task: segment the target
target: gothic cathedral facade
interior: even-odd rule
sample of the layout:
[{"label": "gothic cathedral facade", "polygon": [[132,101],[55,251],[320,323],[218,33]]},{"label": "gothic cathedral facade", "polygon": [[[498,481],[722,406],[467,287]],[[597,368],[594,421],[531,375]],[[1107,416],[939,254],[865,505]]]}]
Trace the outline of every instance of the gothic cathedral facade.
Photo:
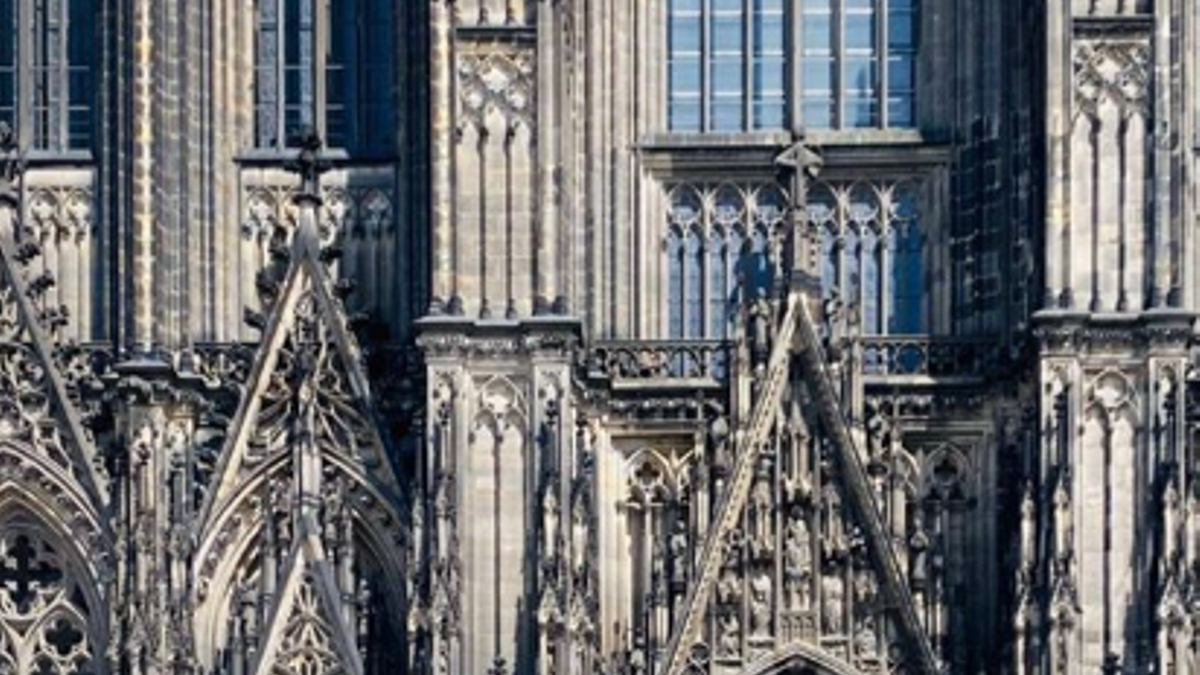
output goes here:
[{"label": "gothic cathedral facade", "polygon": [[1200,675],[1200,266],[1200,4],[1193,0],[0,0],[0,675]]}]

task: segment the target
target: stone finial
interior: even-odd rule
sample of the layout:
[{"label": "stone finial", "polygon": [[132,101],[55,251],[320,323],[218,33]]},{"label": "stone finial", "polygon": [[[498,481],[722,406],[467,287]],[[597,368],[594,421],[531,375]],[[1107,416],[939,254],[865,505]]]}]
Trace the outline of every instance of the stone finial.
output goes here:
[{"label": "stone finial", "polygon": [[7,122],[0,121],[0,199],[14,206],[16,205],[17,181],[24,168],[24,159],[19,150],[16,135]]},{"label": "stone finial", "polygon": [[299,174],[301,178],[301,189],[297,199],[320,199],[320,175],[331,168],[331,162],[321,154],[325,144],[323,140],[315,129],[311,127],[302,127],[290,139],[289,145],[298,149],[297,156],[285,165],[288,170]]}]

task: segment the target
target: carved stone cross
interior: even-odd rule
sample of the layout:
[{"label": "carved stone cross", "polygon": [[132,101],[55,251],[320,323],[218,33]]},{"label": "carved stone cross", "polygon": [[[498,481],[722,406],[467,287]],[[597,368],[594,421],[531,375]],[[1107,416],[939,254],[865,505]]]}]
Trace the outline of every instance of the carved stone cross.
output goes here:
[{"label": "carved stone cross", "polygon": [[296,157],[286,164],[287,169],[299,174],[301,178],[301,195],[319,199],[320,175],[332,168],[331,162],[321,154],[325,144],[317,131],[309,126],[298,131],[292,138],[292,145],[299,149]]},{"label": "carved stone cross", "polygon": [[[819,293],[819,277],[806,269],[811,259],[812,243],[806,229],[808,214],[808,183],[817,177],[824,163],[822,156],[807,142],[803,134],[794,134],[793,143],[776,157],[775,163],[788,174],[792,244],[792,254],[790,262],[791,283],[814,293]],[[776,277],[782,283],[782,273]]]},{"label": "carved stone cross", "polygon": [[44,561],[37,562],[37,552],[27,536],[16,536],[13,546],[0,566],[0,584],[10,589],[12,593],[12,598],[21,609],[27,608],[35,596],[35,587],[51,584],[60,580],[63,574]]}]

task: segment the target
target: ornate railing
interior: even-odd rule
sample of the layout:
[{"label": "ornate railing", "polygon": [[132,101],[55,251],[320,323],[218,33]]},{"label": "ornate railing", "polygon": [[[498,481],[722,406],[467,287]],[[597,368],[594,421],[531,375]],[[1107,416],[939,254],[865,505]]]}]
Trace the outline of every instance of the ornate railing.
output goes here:
[{"label": "ornate railing", "polygon": [[670,385],[674,383],[694,385],[698,381],[723,382],[730,370],[731,343],[719,340],[614,340],[597,342],[588,353],[587,369],[590,376],[607,379],[614,383],[627,384],[637,383]]},{"label": "ornate railing", "polygon": [[980,338],[913,336],[869,336],[862,339],[862,374],[869,376],[922,376],[932,378],[983,378],[996,366],[1001,355],[999,347],[994,339]]}]

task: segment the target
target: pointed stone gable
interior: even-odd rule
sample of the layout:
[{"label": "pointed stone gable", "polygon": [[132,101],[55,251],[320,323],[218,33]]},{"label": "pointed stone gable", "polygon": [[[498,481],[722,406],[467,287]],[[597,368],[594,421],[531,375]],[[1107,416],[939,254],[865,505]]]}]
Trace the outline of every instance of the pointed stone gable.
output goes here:
[{"label": "pointed stone gable", "polygon": [[300,440],[311,445],[320,457],[331,459],[367,480],[382,493],[398,499],[403,488],[394,474],[357,343],[346,327],[346,317],[340,301],[331,294],[332,284],[314,237],[300,231],[293,242],[289,267],[271,309],[243,399],[235,416],[201,514],[201,522],[209,525],[209,518],[238,494],[248,477],[290,453]]},{"label": "pointed stone gable", "polygon": [[31,294],[20,269],[21,262],[30,256],[15,254],[10,242],[0,236],[0,445],[5,448],[22,447],[32,450],[35,456],[18,458],[17,466],[0,458],[0,482],[4,481],[7,472],[20,470],[20,465],[27,462],[36,466],[38,472],[49,473],[63,480],[63,487],[73,493],[72,500],[78,504],[86,504],[90,511],[89,517],[104,533],[109,531],[107,520],[97,517],[106,510],[107,482],[99,464],[96,450],[83,428],[80,415],[69,397],[62,375],[54,358],[50,340],[43,330]]},{"label": "pointed stone gable", "polygon": [[[669,643],[665,674],[753,670],[803,646],[794,656],[813,663],[813,653],[838,665],[834,672],[934,673],[938,667],[914,601],[861,463],[861,456],[841,408],[812,319],[798,293],[791,294],[747,425],[740,435],[737,464],[718,506],[689,590],[678,609],[685,613]],[[798,396],[816,405],[802,405]]]},{"label": "pointed stone gable", "polygon": [[333,570],[310,518],[302,518],[300,535],[286,564],[278,599],[269,616],[263,648],[253,672],[257,675],[283,675],[303,672],[308,675],[361,675],[364,671],[361,656],[357,649],[354,631],[348,626],[340,607],[342,601]]}]

